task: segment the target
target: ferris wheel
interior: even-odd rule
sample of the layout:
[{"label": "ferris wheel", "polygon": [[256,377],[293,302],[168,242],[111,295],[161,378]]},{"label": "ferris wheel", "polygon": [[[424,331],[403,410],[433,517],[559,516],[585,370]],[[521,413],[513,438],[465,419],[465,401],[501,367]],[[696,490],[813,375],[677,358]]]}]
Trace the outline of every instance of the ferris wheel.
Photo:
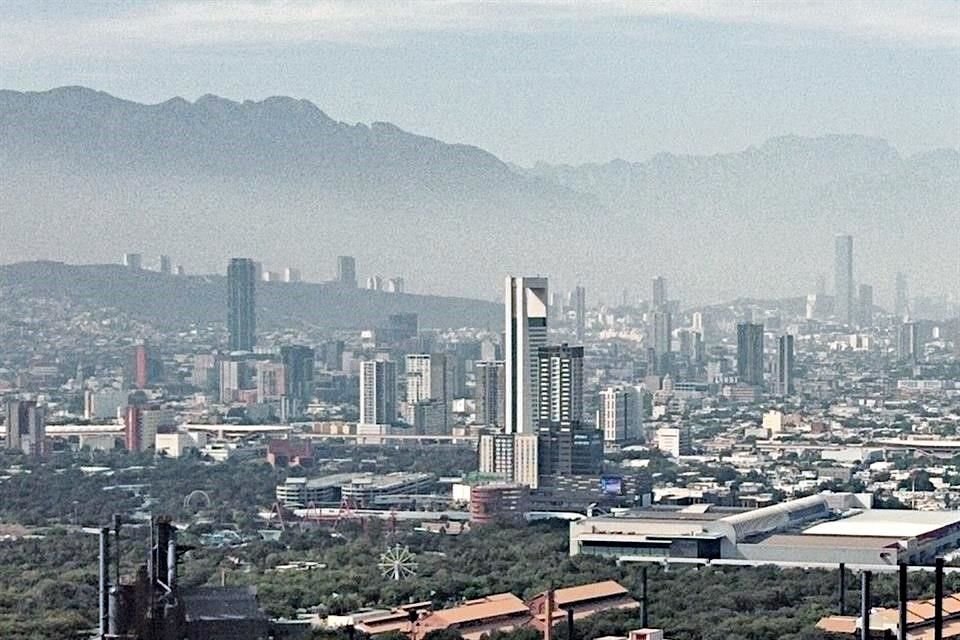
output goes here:
[{"label": "ferris wheel", "polygon": [[383,577],[391,579],[395,581],[399,581],[416,575],[417,564],[415,561],[415,555],[405,546],[395,545],[387,549],[387,551],[380,555],[378,566]]}]

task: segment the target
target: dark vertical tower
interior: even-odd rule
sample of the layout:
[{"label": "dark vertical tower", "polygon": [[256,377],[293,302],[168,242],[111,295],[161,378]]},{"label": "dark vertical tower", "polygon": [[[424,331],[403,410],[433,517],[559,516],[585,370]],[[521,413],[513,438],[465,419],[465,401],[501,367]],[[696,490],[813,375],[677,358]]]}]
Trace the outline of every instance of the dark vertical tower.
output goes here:
[{"label": "dark vertical tower", "polygon": [[337,264],[337,281],[340,285],[351,288],[357,288],[356,263],[355,258],[351,256],[339,256]]},{"label": "dark vertical tower", "polygon": [[918,325],[914,322],[908,321],[902,323],[899,328],[898,337],[898,359],[903,362],[916,363],[921,357],[922,346],[920,343]]},{"label": "dark vertical tower", "polygon": [[45,410],[34,401],[12,400],[6,404],[6,448],[17,450],[31,457],[42,458],[46,453],[45,428]]},{"label": "dark vertical tower", "polygon": [[737,324],[737,364],[740,381],[748,385],[763,386],[763,336],[764,330],[762,324],[748,323]]},{"label": "dark vertical tower", "polygon": [[476,423],[491,426],[503,426],[505,422],[505,364],[501,361],[482,361],[475,364],[476,386],[475,390],[476,406]]},{"label": "dark vertical tower", "polygon": [[840,322],[851,326],[854,320],[853,313],[854,298],[853,279],[853,239],[851,235],[840,234],[835,237],[835,276],[834,280],[835,290],[835,314]]},{"label": "dark vertical tower", "polygon": [[228,315],[229,349],[233,351],[251,351],[256,343],[255,308],[255,296],[256,266],[253,260],[248,258],[232,258],[229,264],[228,271]]},{"label": "dark vertical tower", "polygon": [[793,395],[795,389],[794,382],[794,336],[787,334],[779,337],[777,344],[777,357],[775,371],[775,392],[781,396]]},{"label": "dark vertical tower", "polygon": [[872,326],[873,322],[873,287],[866,284],[860,284],[858,291],[858,325],[863,328]]},{"label": "dark vertical tower", "polygon": [[282,364],[286,367],[285,388],[285,394],[288,398],[291,405],[292,412],[298,416],[304,407],[312,400],[314,376],[315,356],[314,350],[308,347],[299,345],[281,347],[280,357]]}]

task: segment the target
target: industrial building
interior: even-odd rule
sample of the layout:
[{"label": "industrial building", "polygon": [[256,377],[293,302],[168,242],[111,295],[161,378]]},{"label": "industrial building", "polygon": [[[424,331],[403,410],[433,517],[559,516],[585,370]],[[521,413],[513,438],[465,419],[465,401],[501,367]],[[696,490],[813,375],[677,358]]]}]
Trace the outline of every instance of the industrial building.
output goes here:
[{"label": "industrial building", "polygon": [[960,512],[923,512],[908,510],[873,509],[870,494],[822,493],[752,510],[699,505],[671,509],[662,507],[634,510],[614,516],[588,518],[570,523],[570,555],[583,553],[610,556],[627,561],[710,563],[723,564],[773,564],[783,566],[835,566],[842,562],[851,567],[884,569],[895,567],[899,563],[926,564],[945,551],[956,549],[960,540]]}]

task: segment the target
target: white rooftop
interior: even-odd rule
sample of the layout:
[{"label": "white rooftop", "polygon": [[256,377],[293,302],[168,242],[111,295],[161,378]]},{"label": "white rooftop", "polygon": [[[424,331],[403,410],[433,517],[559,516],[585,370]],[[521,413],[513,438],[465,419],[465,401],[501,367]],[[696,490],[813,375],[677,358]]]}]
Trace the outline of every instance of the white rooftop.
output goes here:
[{"label": "white rooftop", "polygon": [[822,523],[806,529],[803,533],[813,535],[857,536],[905,539],[919,536],[953,524],[960,524],[960,511],[926,511],[871,509],[849,517]]}]

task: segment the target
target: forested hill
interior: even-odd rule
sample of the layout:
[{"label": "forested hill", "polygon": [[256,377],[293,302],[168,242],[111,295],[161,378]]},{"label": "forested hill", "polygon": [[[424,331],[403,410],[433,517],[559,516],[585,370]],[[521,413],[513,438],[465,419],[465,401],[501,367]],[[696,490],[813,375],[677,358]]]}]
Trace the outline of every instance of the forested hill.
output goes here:
[{"label": "forested hill", "polygon": [[[224,322],[226,314],[226,280],[222,275],[174,276],[146,270],[132,270],[119,265],[71,265],[58,262],[27,262],[0,266],[0,298],[4,305],[20,305],[28,316],[31,298],[50,298],[68,301],[79,310],[110,307],[157,326],[176,328],[196,323]],[[257,309],[259,325],[265,329],[303,321],[323,328],[384,327],[389,314],[404,312],[418,313],[421,327],[427,328],[474,327],[498,327],[502,321],[502,306],[490,302],[461,298],[389,293],[362,289],[346,289],[331,283],[274,283],[262,282],[257,284]]]}]

